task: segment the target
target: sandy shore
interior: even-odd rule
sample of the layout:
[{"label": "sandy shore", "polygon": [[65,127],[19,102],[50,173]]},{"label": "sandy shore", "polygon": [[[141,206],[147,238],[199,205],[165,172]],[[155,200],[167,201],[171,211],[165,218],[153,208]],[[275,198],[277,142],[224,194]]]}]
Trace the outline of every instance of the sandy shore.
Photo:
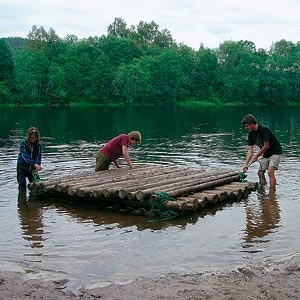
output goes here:
[{"label": "sandy shore", "polygon": [[210,273],[187,275],[170,274],[165,276],[153,279],[142,278],[126,285],[112,285],[105,287],[88,290],[83,290],[69,291],[65,289],[66,281],[41,282],[41,281],[25,279],[22,274],[6,272],[1,272],[0,279],[0,299],[16,299],[20,300],[29,299],[46,299],[57,300],[82,299],[129,300],[202,300],[214,299],[216,300],[251,299],[255,300],[264,299],[280,300],[291,299],[300,299],[300,257],[293,257],[288,261],[257,266],[249,266],[237,269],[228,273],[218,274]]}]

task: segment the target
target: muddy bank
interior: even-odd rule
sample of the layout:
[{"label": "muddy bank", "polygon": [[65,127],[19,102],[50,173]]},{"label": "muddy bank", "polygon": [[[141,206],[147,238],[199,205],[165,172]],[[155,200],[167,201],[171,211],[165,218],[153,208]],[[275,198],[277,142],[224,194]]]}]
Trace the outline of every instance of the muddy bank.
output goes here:
[{"label": "muddy bank", "polygon": [[127,300],[154,300],[158,299],[163,300],[200,300],[213,299],[217,300],[224,299],[270,299],[274,300],[295,299],[300,299],[300,257],[294,257],[287,261],[275,263],[266,263],[260,266],[248,266],[239,268],[228,273],[217,274],[213,273],[207,273],[187,275],[170,274],[162,277],[151,279],[142,278],[126,285],[112,285],[105,287],[88,290],[83,290],[69,291],[65,289],[66,280],[47,282],[26,279],[22,274],[6,272],[1,272],[0,279],[0,299],[16,299],[20,300],[31,299],[48,299],[55,300],[84,299]]}]

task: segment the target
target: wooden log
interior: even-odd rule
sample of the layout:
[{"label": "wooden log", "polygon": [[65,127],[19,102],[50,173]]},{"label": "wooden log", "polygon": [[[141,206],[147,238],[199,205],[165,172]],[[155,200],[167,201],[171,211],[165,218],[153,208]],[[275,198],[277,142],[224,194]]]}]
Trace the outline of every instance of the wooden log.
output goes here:
[{"label": "wooden log", "polygon": [[198,200],[198,207],[205,208],[203,207],[207,206],[207,202],[206,199],[202,199],[200,197]]},{"label": "wooden log", "polygon": [[[128,180],[126,183],[127,187],[125,186],[119,190],[119,194],[118,196],[122,199],[126,198],[129,193],[138,189],[158,188],[158,186],[175,185],[186,185],[188,181],[194,184],[194,180],[199,180],[202,178],[206,179],[207,175],[194,170],[185,170],[183,171],[178,171],[175,173],[171,173],[166,176],[165,174],[158,176],[151,177],[151,182],[149,182],[149,178],[145,178],[144,180],[139,179],[137,180]],[[109,188],[114,188],[115,190],[119,189],[119,184],[117,183],[115,184],[108,184]],[[129,199],[133,199],[135,197],[131,197],[129,194]],[[218,172],[219,175],[223,173]],[[100,185],[97,189],[102,187]],[[228,173],[228,171],[225,172]],[[216,175],[211,175],[214,176]]]},{"label": "wooden log", "polygon": [[241,194],[241,198],[247,198],[247,196],[251,193],[251,189],[249,188],[249,184],[245,185],[247,184],[239,185],[235,185],[229,184],[228,187],[230,188],[237,189]]},{"label": "wooden log", "polygon": [[[180,185],[183,186],[191,185],[195,184],[195,181],[206,181],[207,179],[207,174],[204,174],[195,172],[188,174],[185,171],[184,173],[180,173],[180,177],[170,178],[168,178],[164,180],[156,182],[157,181],[153,180],[157,178],[151,178],[151,182],[149,184],[149,178],[146,183],[144,182],[137,184],[130,183],[131,187],[129,188],[123,188],[119,190],[119,192],[118,196],[122,199],[126,198],[131,199],[131,200],[135,198],[135,196],[137,189],[141,188],[142,190],[149,189],[153,188],[153,191],[160,190],[164,189],[168,187],[172,187]],[[223,174],[221,173],[217,172],[219,173],[217,174]],[[227,171],[226,175],[229,172]],[[213,175],[211,176],[215,176],[217,175]]]},{"label": "wooden log", "polygon": [[215,190],[205,190],[202,192],[207,193],[214,194],[216,195],[218,200],[217,202],[221,202],[226,200],[227,198],[227,193],[224,191],[213,189]]},{"label": "wooden log", "polygon": [[215,194],[208,193],[204,193],[206,192],[204,191],[200,193],[196,193],[191,195],[192,197],[196,197],[196,198],[198,202],[199,205],[200,203],[200,202],[204,201],[204,203],[202,204],[206,204],[201,206],[203,206],[203,207],[207,205],[208,204],[212,203],[218,200],[216,199]]},{"label": "wooden log", "polygon": [[187,205],[187,206],[186,210],[195,211],[198,209],[199,204],[197,199],[196,198],[188,197],[177,197],[179,198],[175,198],[180,201],[184,201]]},{"label": "wooden log", "polygon": [[149,182],[149,178],[147,183],[142,182],[137,185],[132,185],[132,187],[128,188],[123,188],[119,190],[118,196],[122,199],[129,197],[127,198],[132,199],[136,196],[132,196],[131,192],[135,192],[138,189],[143,189],[143,190],[152,188],[156,190],[158,189],[162,189],[162,187],[178,185],[184,185],[193,184],[195,180],[199,180],[206,177],[205,175],[197,173],[193,173],[195,172],[189,174],[185,171],[184,173],[176,173],[176,177],[171,177],[157,182],[153,178],[151,178],[151,182]]},{"label": "wooden log", "polygon": [[[137,178],[123,177],[122,179],[118,180],[115,179],[113,182],[109,180],[102,180],[97,179],[91,182],[86,182],[82,185],[79,181],[71,184],[67,184],[62,187],[57,187],[59,190],[69,194],[73,194],[73,190],[69,192],[70,189],[78,189],[86,187],[89,187],[94,190],[102,189],[106,189],[105,194],[109,192],[106,190],[112,188],[116,189],[120,189],[120,186],[124,187],[125,186],[130,186],[126,189],[136,189],[136,186],[149,184],[149,178]],[[159,180],[167,176],[168,180],[172,180],[175,175],[184,175],[184,176],[195,173],[195,171],[191,172],[185,169],[178,171],[178,167],[176,167],[176,173],[174,173],[175,169],[168,169],[164,172],[160,172],[159,175],[154,176],[155,174],[151,176],[151,181],[155,180]],[[78,193],[82,194],[79,191]],[[109,195],[106,197],[110,197]],[[122,199],[123,197],[119,197]]]},{"label": "wooden log", "polygon": [[129,178],[133,175],[131,171],[135,170],[136,173],[147,171],[152,170],[158,169],[148,166],[141,167],[139,166],[132,169],[132,170],[125,168],[105,170],[100,172],[96,172],[82,173],[81,175],[75,174],[77,175],[70,175],[66,176],[50,181],[47,184],[53,185],[54,184],[58,186],[58,192],[68,185],[72,185],[82,184],[86,182],[90,182],[92,180],[100,181],[103,180],[110,182],[125,177]]},{"label": "wooden log", "polygon": [[199,205],[198,202],[195,204],[191,203],[187,203],[186,211],[197,211]]},{"label": "wooden log", "polygon": [[216,186],[234,181],[238,181],[239,180],[239,176],[237,175],[232,175],[234,176],[230,176],[223,178],[219,179],[209,182],[198,184],[194,186],[184,188],[180,190],[175,190],[168,193],[170,197],[176,197],[185,193],[189,193],[202,190],[211,188]]},{"label": "wooden log", "polygon": [[183,172],[189,169],[179,170],[178,171],[178,167],[169,167],[165,169],[152,169],[154,168],[144,170],[140,168],[138,170],[132,169],[133,170],[128,169],[126,172],[118,173],[114,176],[111,173],[110,176],[101,176],[107,171],[95,172],[97,176],[93,175],[94,176],[87,177],[83,180],[79,180],[70,182],[71,183],[65,182],[63,183],[64,187],[63,189],[67,190],[69,188],[76,188],[97,186],[98,187],[103,185],[107,186],[111,186],[118,185],[122,182],[126,183],[131,181],[134,182],[140,182],[143,180],[148,183],[148,177],[155,178],[161,176],[166,176],[166,174],[171,174],[179,172],[177,171]]},{"label": "wooden log", "polygon": [[206,206],[208,202],[208,198],[206,198],[211,196],[211,195],[203,193],[196,193],[198,194],[193,194],[186,196],[182,197],[178,197],[175,199],[185,199],[189,201],[191,200],[193,204],[193,201],[196,201],[197,204],[194,204],[198,207],[204,207]]},{"label": "wooden log", "polygon": [[162,204],[165,209],[167,210],[178,211],[182,212],[186,211],[187,207],[187,203],[183,201],[177,200],[173,201],[168,201]]},{"label": "wooden log", "polygon": [[[226,179],[224,182],[229,182],[234,180],[238,180],[237,172],[229,172],[219,175],[207,176],[198,180],[191,180],[193,181],[188,180],[180,183],[176,185],[172,184],[169,184],[148,189],[141,190],[133,193],[129,193],[127,196],[129,199],[135,197],[139,200],[147,199],[154,193],[160,191],[164,191],[170,193],[168,194],[172,193],[177,196],[171,196],[176,197],[185,193],[189,193],[194,192],[199,190],[199,185],[201,190],[202,185],[205,187],[212,187],[216,185],[221,185],[223,182],[218,180]],[[211,183],[207,186],[205,184],[207,183]],[[232,176],[235,176],[233,180]]]},{"label": "wooden log", "polygon": [[227,186],[229,185],[225,186],[216,187],[217,190],[222,191],[227,193],[229,200],[233,201],[237,201],[241,200],[242,196],[242,191],[239,189],[234,188],[230,188]]},{"label": "wooden log", "polygon": [[89,195],[91,196],[89,197],[96,198],[98,199],[103,197],[104,198],[102,191],[103,190],[90,190]]},{"label": "wooden log", "polygon": [[55,185],[48,185],[46,186],[42,186],[43,189],[41,190],[45,193],[55,191]]},{"label": "wooden log", "polygon": [[216,190],[221,191],[227,194],[227,200],[234,201],[236,198],[236,196],[233,191],[231,191],[227,189],[223,186],[217,186],[219,187],[215,187]]},{"label": "wooden log", "polygon": [[236,187],[228,185],[225,186],[227,192],[228,191],[232,191],[235,195],[235,199],[239,201],[242,199],[243,195],[243,189],[239,188],[241,187]]}]

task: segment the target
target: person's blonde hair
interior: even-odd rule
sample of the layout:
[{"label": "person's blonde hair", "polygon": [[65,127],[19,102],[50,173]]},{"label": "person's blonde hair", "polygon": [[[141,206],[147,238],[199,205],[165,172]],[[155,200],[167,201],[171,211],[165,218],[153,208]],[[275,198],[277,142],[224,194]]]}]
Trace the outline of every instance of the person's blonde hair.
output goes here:
[{"label": "person's blonde hair", "polygon": [[129,133],[128,136],[130,138],[133,140],[135,140],[137,142],[141,142],[141,135],[139,131],[133,131]]}]

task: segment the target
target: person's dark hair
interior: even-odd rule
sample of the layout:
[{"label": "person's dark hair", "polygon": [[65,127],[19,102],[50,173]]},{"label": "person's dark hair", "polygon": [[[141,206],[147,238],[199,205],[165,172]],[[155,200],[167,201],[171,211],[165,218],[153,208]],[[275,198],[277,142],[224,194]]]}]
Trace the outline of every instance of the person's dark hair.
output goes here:
[{"label": "person's dark hair", "polygon": [[39,130],[35,127],[30,127],[27,132],[26,139],[29,143],[30,139],[30,138],[33,134],[34,135],[37,137],[37,141],[35,142],[39,143],[40,139],[40,135]]},{"label": "person's dark hair", "polygon": [[251,114],[246,114],[248,115],[245,115],[241,122],[242,126],[253,124],[257,124],[257,121],[255,117]]}]

